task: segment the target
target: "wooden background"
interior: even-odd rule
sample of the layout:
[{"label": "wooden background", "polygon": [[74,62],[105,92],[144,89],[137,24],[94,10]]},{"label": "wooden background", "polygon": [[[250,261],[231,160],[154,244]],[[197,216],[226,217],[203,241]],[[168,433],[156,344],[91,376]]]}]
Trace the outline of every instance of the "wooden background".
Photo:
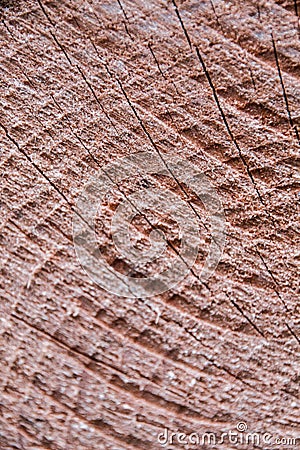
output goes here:
[{"label": "wooden background", "polygon": [[[157,435],[167,428],[172,432],[221,432],[235,429],[238,422],[246,422],[249,431],[266,431],[276,436],[299,437],[300,324],[299,319],[299,232],[300,179],[299,172],[300,80],[299,7],[296,0],[203,0],[171,1],[163,0],[60,0],[0,1],[1,67],[0,159],[1,169],[1,241],[0,328],[1,339],[0,450],[23,449],[91,450],[158,449]],[[202,225],[203,249],[192,271],[183,282],[169,292],[152,298],[127,299],[110,294],[91,281],[77,260],[72,241],[72,220],[74,205],[86,181],[108,163],[141,150],[177,155],[195,164],[212,181],[223,203],[226,217],[226,245],[220,265],[205,287],[195,275],[200,272],[209,238]],[[119,199],[115,192],[105,206],[101,245],[108,262],[116,269],[123,271],[126,264],[115,254],[108,225]],[[162,213],[158,221],[175,243],[176,226]],[[170,179],[154,177],[147,181],[183,195]],[[226,448],[266,448],[262,445],[227,444]],[[136,227],[147,236],[147,225],[140,223]],[[190,192],[191,203],[200,208],[197,198]],[[177,443],[169,448],[184,448]]]}]

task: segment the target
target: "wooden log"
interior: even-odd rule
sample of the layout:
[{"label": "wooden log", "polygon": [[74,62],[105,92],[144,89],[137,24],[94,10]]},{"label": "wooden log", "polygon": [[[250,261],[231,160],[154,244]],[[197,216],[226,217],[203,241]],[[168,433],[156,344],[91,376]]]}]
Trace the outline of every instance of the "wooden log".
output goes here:
[{"label": "wooden log", "polygon": [[[299,8],[297,1],[177,0],[109,0],[94,1],[22,0],[0,2],[1,64],[0,104],[1,174],[1,238],[0,333],[1,338],[0,449],[110,450],[174,448],[270,448],[296,448],[299,443],[299,355],[300,333],[299,310],[299,203],[300,199],[299,156],[300,79]],[[221,239],[213,249],[217,261],[207,280],[202,273],[212,242],[212,219],[208,206],[213,191],[223,206],[216,214]],[[77,204],[92,177],[97,180],[94,193],[104,192],[97,211],[88,201],[81,210]],[[81,245],[91,227],[98,240],[78,259],[74,245],[73,220],[82,226],[74,241]],[[173,267],[179,261],[174,283],[170,272],[164,272],[164,278],[144,288],[143,280]],[[194,262],[182,257],[182,236],[197,250]],[[137,165],[129,166],[138,152],[145,152]],[[203,194],[203,174],[212,190]],[[131,223],[123,230],[125,215]],[[226,241],[221,241],[224,226]],[[99,257],[99,267],[92,258]],[[102,255],[92,252],[98,247]]]}]

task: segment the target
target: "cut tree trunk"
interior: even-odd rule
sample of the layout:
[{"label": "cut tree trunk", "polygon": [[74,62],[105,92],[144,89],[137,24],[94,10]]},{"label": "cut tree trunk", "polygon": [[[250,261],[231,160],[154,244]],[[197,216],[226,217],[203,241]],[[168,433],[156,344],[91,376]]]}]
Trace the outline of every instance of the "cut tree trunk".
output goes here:
[{"label": "cut tree trunk", "polygon": [[[260,442],[219,441],[214,448],[269,448],[262,438],[264,432],[272,435],[273,448],[297,448],[297,442],[273,439],[296,439],[299,435],[300,338],[299,295],[300,228],[299,223],[300,190],[299,119],[300,74],[299,7],[296,1],[176,0],[86,0],[18,0],[0,3],[1,24],[1,116],[0,120],[1,158],[1,340],[0,449],[112,450],[161,448],[166,433],[175,433],[170,448],[213,448],[208,442],[198,446],[180,443],[179,431],[189,436],[209,432],[218,436],[230,432],[259,433]],[[178,227],[164,210],[138,214],[132,228],[147,251],[152,223],[166,233],[168,249],[155,266],[132,265],[116,251],[111,233],[111,222],[124,192],[127,196],[150,188],[170,192],[187,206],[199,226],[200,248],[197,260],[183,281],[154,296],[121,296],[103,288],[83,268],[74,250],[72,224],[78,199],[89,179],[103,173],[108,164],[117,162],[122,170],[122,159],[142,151],[164,161],[174,156],[193,165],[199,172],[205,174],[223,204],[226,226],[226,243],[221,260],[211,277],[205,282],[199,277],[210,245],[210,225],[206,210],[193,190],[170,172],[134,176],[106,194],[97,222],[100,250],[112,273],[123,275],[129,271],[137,278],[168,265],[179,247]]]}]

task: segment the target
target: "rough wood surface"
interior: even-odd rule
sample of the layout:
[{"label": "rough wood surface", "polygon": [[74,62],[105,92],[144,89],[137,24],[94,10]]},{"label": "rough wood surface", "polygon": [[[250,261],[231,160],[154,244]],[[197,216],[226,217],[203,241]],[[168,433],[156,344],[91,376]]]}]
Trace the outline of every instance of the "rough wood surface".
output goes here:
[{"label": "rough wood surface", "polygon": [[[92,450],[159,449],[157,437],[166,427],[170,432],[220,433],[236,429],[236,423],[245,422],[250,431],[267,432],[275,436],[295,438],[299,436],[300,325],[299,316],[299,232],[300,178],[299,174],[300,76],[299,5],[296,0],[245,0],[172,0],[88,0],[18,0],[0,2],[1,64],[1,237],[1,341],[0,450],[23,449]],[[76,257],[72,237],[72,215],[78,197],[87,180],[109,162],[141,150],[177,156],[192,162],[212,181],[223,203],[226,219],[226,244],[222,260],[206,286],[195,276],[201,269],[205,248],[185,280],[168,292],[152,298],[122,298],[104,291],[87,276]],[[114,251],[109,231],[103,231],[102,246],[112,267],[125,270]],[[168,177],[151,177],[149,183],[171,189],[179,196],[183,193]],[[116,192],[105,207],[104,220],[107,226],[118,201]],[[266,448],[266,444],[225,444],[214,448]],[[174,224],[161,214],[160,225],[172,234]],[[292,446],[282,444],[271,448],[298,448],[299,442]],[[202,224],[203,244],[207,244],[206,228]],[[140,232],[148,233],[146,223],[138,225]],[[184,448],[181,443],[175,442],[169,448]],[[197,198],[190,193],[191,200],[197,207]],[[212,448],[190,445],[185,448]]]}]

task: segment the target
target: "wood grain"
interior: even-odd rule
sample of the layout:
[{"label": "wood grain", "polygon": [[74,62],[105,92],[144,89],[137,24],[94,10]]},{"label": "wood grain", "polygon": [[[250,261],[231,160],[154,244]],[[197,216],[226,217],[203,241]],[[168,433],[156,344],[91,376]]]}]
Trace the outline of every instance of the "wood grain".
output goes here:
[{"label": "wood grain", "polygon": [[[252,432],[266,431],[276,436],[299,438],[299,349],[300,341],[299,296],[300,227],[299,222],[300,188],[299,164],[300,84],[299,4],[295,1],[167,0],[88,0],[24,0],[0,3],[1,79],[0,149],[1,153],[1,308],[0,324],[1,341],[0,450],[23,449],[92,450],[159,449],[157,437],[166,427],[170,432],[199,433],[235,430],[238,422],[244,421]],[[110,162],[140,151],[174,155],[191,162],[210,179],[223,203],[226,219],[226,246],[219,266],[205,287],[195,275],[200,272],[207,249],[209,224],[204,213],[199,225],[204,248],[189,275],[175,288],[154,298],[122,298],[106,292],[89,278],[76,257],[72,236],[72,218],[78,197],[86,182]],[[101,242],[103,251],[111,266],[123,271],[124,265],[114,251],[108,226],[119,199],[116,191],[104,208]],[[171,177],[148,176],[150,185],[171,190],[184,199],[183,192]],[[163,214],[160,218],[161,227],[176,235],[174,225]],[[228,444],[226,448],[266,448],[260,445]],[[136,226],[145,237],[150,232],[145,223]],[[189,192],[191,203],[201,210],[197,196]],[[170,448],[197,448],[174,443]]]}]

